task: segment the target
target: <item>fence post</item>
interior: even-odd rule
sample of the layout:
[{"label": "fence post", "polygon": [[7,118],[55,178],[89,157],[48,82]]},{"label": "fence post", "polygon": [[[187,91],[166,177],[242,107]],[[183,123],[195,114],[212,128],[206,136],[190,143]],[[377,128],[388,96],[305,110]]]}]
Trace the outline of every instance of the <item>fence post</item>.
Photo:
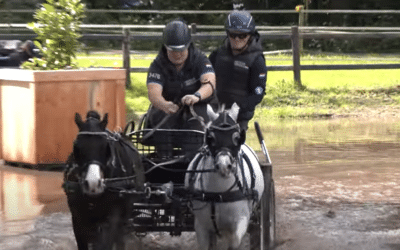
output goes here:
[{"label": "fence post", "polygon": [[197,28],[196,23],[191,23],[191,34],[195,34],[197,32]]},{"label": "fence post", "polygon": [[123,61],[123,67],[126,71],[126,88],[131,88],[130,68],[130,32],[129,28],[123,28],[123,39],[122,43]]},{"label": "fence post", "polygon": [[303,87],[302,82],[301,84],[300,69],[300,48],[299,39],[300,41],[299,32],[299,28],[298,26],[294,26],[291,28],[292,34],[292,45],[293,63],[294,81],[298,88],[302,89]]},{"label": "fence post", "polygon": [[[305,25],[306,15],[303,8],[301,8],[299,12],[299,22],[298,26],[300,27],[304,27]],[[303,39],[300,38],[299,40],[299,44],[300,54],[303,50]]]}]

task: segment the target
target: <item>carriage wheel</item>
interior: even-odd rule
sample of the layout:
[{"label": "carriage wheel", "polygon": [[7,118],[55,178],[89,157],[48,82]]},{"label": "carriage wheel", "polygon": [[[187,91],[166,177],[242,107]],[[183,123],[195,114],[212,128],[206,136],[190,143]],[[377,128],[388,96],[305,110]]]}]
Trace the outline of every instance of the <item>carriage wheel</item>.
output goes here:
[{"label": "carriage wheel", "polygon": [[275,242],[276,235],[275,232],[275,227],[276,223],[275,218],[275,193],[274,182],[272,178],[272,166],[269,164],[262,166],[263,173],[264,177],[265,187],[264,192],[261,198],[257,216],[257,223],[251,224],[249,229],[250,239],[250,249],[252,250],[256,249],[265,250],[273,249]]},{"label": "carriage wheel", "polygon": [[260,250],[265,250],[272,249],[275,243],[276,231],[275,203],[275,192],[274,183],[272,179],[267,183],[269,183],[264,192],[261,202],[261,216],[260,220],[261,234],[260,233],[261,239],[261,246]]},{"label": "carriage wheel", "polygon": [[138,127],[137,130],[139,130],[144,129],[146,120],[147,120],[148,113],[146,113],[142,115],[138,123]]}]

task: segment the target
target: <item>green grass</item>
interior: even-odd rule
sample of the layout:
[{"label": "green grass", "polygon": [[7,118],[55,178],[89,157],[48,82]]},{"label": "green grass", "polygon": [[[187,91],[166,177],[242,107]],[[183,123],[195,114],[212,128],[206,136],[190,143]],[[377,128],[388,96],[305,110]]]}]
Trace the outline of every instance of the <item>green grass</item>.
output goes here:
[{"label": "green grass", "polygon": [[[389,87],[400,85],[400,69],[390,69],[388,70],[341,70],[309,71],[301,71],[301,76],[302,84],[309,88],[317,89],[340,88],[355,89],[359,88],[366,89]],[[273,85],[282,80],[289,81],[293,81],[293,72],[287,71],[270,71],[268,74],[267,85]]]},{"label": "green grass", "polygon": [[[400,94],[397,86],[400,86],[400,70],[393,69],[389,70],[318,70],[301,72],[302,84],[306,87],[301,90],[296,88],[293,79],[293,71],[268,71],[266,94],[255,115],[259,117],[313,117],[320,114],[344,114],[360,107],[375,107],[381,105],[398,105],[400,101]],[[393,57],[372,55],[360,57],[361,56],[323,55],[303,55],[300,63],[304,65],[315,64],[344,64],[399,63],[400,61],[397,57]],[[147,97],[146,81],[147,73],[131,73],[132,89],[126,91],[126,101],[130,109],[140,112],[146,111],[149,104]],[[78,55],[78,64],[83,67],[122,67],[122,55],[97,54],[87,55]],[[140,55],[131,55],[131,67],[149,67],[156,54],[142,54]],[[285,55],[274,56],[266,55],[266,65],[292,65],[291,56]]]}]

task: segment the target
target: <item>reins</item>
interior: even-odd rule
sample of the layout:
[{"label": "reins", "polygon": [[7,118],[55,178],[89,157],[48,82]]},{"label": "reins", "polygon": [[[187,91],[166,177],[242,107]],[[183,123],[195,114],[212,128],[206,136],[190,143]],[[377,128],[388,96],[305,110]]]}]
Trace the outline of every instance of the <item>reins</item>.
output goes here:
[{"label": "reins", "polygon": [[[163,125],[165,124],[172,115],[173,114],[168,114],[153,128],[152,129],[149,133],[145,134],[141,139],[143,141],[147,140],[150,137]],[[175,114],[178,114],[183,111],[184,107],[182,105]]]},{"label": "reins", "polygon": [[[204,123],[204,118],[198,115],[195,111],[193,105],[190,105],[189,108],[192,115],[195,119],[199,121],[202,127],[205,128],[206,126],[205,121]],[[216,101],[219,103],[215,88],[210,81],[208,81],[202,84],[209,84],[211,86],[212,90],[212,94]]]},{"label": "reins", "polygon": [[[178,158],[157,164],[150,160],[145,158],[149,162],[154,165],[144,173],[145,175],[157,169],[161,169],[167,171],[177,173],[183,173],[181,172],[190,173],[199,173],[216,172],[216,169],[204,170],[191,170],[173,169],[167,168],[163,166],[179,163],[184,158]],[[133,180],[138,176],[136,174],[131,176],[123,177],[107,178],[103,178],[104,184],[107,188],[111,188],[122,187],[126,185],[134,184]],[[116,138],[114,137],[108,137],[109,134],[106,132],[82,132],[81,135],[92,135],[107,136],[107,138]],[[66,185],[74,186],[80,182],[75,181],[71,181],[65,180]],[[72,167],[76,169],[76,166]],[[77,164],[72,164],[75,165]]]}]

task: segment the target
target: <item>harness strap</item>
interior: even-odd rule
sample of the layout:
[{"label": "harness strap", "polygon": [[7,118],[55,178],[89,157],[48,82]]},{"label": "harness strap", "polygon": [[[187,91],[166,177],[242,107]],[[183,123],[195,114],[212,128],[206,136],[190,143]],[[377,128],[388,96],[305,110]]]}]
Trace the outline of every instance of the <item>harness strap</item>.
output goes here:
[{"label": "harness strap", "polygon": [[217,236],[221,237],[221,235],[218,228],[216,223],[215,208],[215,202],[212,202],[211,205],[211,217],[213,224],[214,227],[216,232]]},{"label": "harness strap", "polygon": [[81,188],[80,184],[78,183],[80,182],[71,181],[67,181],[67,180],[62,184],[62,188],[63,188],[65,193],[67,194],[72,193],[74,193],[80,190]]},{"label": "harness strap", "polygon": [[[244,164],[244,159],[243,155],[245,154],[241,153],[239,156],[239,164],[238,162],[241,171],[243,183],[243,188],[242,186],[243,192],[247,193],[249,189],[248,182],[247,184],[247,179],[245,175]],[[249,165],[249,162],[246,162],[249,168],[251,168],[253,167]]]},{"label": "harness strap", "polygon": [[190,190],[194,190],[194,184],[196,175],[195,174],[200,161],[207,153],[207,150],[205,146],[204,146],[198,150],[201,152],[192,160],[192,166],[194,166],[194,169],[190,172],[189,185]]},{"label": "harness strap", "polygon": [[192,192],[192,199],[195,200],[206,202],[218,203],[231,202],[239,201],[244,200],[250,200],[254,199],[258,196],[257,192],[249,192],[245,194],[241,190],[237,190],[228,192],[221,193],[211,192],[204,192],[196,190]]},{"label": "harness strap", "polygon": [[[131,187],[135,185],[135,181],[131,179],[122,180],[112,181],[107,182],[107,178],[106,181],[106,187],[109,188],[120,188]],[[75,193],[81,190],[81,186],[79,182],[75,181],[70,181],[66,180],[62,185],[62,189],[63,188],[65,193],[69,194],[70,193]]]},{"label": "harness strap", "polygon": [[247,157],[249,156],[243,153],[242,155],[244,159],[249,167],[249,169],[251,177],[251,187],[250,187],[252,191],[255,187],[255,183],[256,179],[254,169],[251,163],[251,161],[249,157]]},{"label": "harness strap", "polygon": [[106,188],[120,188],[131,187],[135,185],[136,184],[135,180],[131,179],[118,180],[114,181],[107,181],[107,179],[105,179],[105,182]]}]

